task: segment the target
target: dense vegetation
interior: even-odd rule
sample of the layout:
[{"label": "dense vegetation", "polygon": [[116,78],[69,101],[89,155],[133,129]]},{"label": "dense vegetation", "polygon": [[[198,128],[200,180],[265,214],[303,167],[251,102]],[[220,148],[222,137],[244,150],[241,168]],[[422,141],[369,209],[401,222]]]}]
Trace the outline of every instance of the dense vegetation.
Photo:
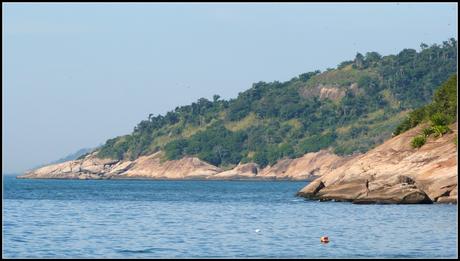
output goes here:
[{"label": "dense vegetation", "polygon": [[[444,126],[456,121],[457,111],[457,75],[452,75],[449,79],[440,86],[435,92],[431,103],[414,110],[408,114],[408,115],[400,125],[395,130],[394,134],[398,135],[418,125],[423,122],[427,122],[431,120],[433,126]],[[427,130],[423,131],[428,135],[432,133]]]},{"label": "dense vegetation", "polygon": [[285,82],[260,82],[253,84],[252,88],[240,93],[237,98],[227,101],[214,94],[212,101],[203,97],[190,105],[178,107],[173,111],[157,116],[150,115],[136,126],[132,134],[110,139],[99,149],[98,157],[104,157],[133,159],[162,150],[166,159],[178,159],[186,155],[195,156],[212,164],[220,166],[231,166],[240,162],[255,162],[263,166],[274,163],[281,158],[291,158],[298,157],[306,153],[328,148],[341,155],[366,151],[391,136],[391,132],[412,109],[428,103],[433,94],[434,89],[456,71],[457,51],[457,40],[451,39],[439,45],[428,46],[422,43],[421,50],[405,49],[396,55],[382,56],[374,51],[363,55],[358,53],[353,61],[342,62],[336,69],[329,69],[324,72],[316,71],[302,74]]},{"label": "dense vegetation", "polygon": [[423,129],[421,133],[413,138],[411,143],[414,148],[418,148],[424,145],[429,136],[439,137],[451,131],[448,126],[450,124],[457,121],[457,75],[453,75],[435,91],[432,102],[409,113],[405,119],[396,129],[394,133],[395,135],[399,135],[401,133],[422,123],[429,123],[429,126]]}]

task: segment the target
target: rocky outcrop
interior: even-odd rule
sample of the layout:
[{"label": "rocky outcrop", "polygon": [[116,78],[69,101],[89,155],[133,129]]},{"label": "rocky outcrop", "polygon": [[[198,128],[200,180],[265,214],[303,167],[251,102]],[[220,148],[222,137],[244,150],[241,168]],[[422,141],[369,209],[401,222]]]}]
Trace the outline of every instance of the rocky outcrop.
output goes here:
[{"label": "rocky outcrop", "polygon": [[157,153],[147,156],[143,156],[133,161],[123,161],[104,159],[98,159],[94,153],[79,160],[69,161],[64,163],[52,165],[28,172],[23,176],[17,178],[46,178],[69,179],[137,179],[141,178],[150,179],[186,179],[203,178],[221,172],[221,169],[198,159],[193,157],[186,157],[182,159],[162,162],[161,157],[161,153]]},{"label": "rocky outcrop", "polygon": [[345,95],[345,91],[342,89],[341,89],[334,87],[323,87],[325,88],[320,88],[319,98],[322,99],[330,99],[336,101],[337,101],[344,97]]},{"label": "rocky outcrop", "polygon": [[410,144],[411,138],[420,133],[424,126],[417,127],[391,139],[370,151],[345,162],[342,166],[335,168],[321,176],[317,181],[311,183],[297,193],[301,196],[314,199],[325,200],[350,201],[354,203],[429,203],[433,202],[446,203],[457,203],[457,149],[454,141],[457,136],[457,122],[449,127],[454,131],[439,138],[429,138],[426,144],[418,149],[412,148]]},{"label": "rocky outcrop", "polygon": [[130,168],[111,178],[136,178],[159,179],[198,179],[207,177],[223,171],[221,169],[198,159],[194,157],[187,157],[177,160],[166,161],[162,162],[161,153],[155,153],[155,154],[140,157],[131,163]]},{"label": "rocky outcrop", "polygon": [[447,194],[449,195],[442,196],[437,199],[437,202],[442,203],[457,203],[457,196],[458,198],[457,191],[457,186],[454,186],[456,187]]},{"label": "rocky outcrop", "polygon": [[70,179],[215,179],[220,179],[224,180],[233,179],[247,179],[264,180],[268,179],[301,180],[311,179],[330,171],[348,159],[342,158],[327,151],[321,151],[313,153],[309,153],[300,158],[282,160],[274,165],[262,169],[255,163],[240,164],[229,170],[224,170],[193,157],[186,157],[179,160],[163,161],[162,159],[161,152],[146,156],[142,156],[135,160],[131,161],[126,160],[122,161],[106,159],[98,159],[95,152],[81,159],[48,166],[31,171],[17,178],[47,178]]},{"label": "rocky outcrop", "polygon": [[316,198],[319,191],[325,187],[324,184],[320,179],[315,179],[317,180],[312,181],[309,185],[305,187],[300,191],[296,194],[299,196],[310,198]]},{"label": "rocky outcrop", "polygon": [[315,178],[329,172],[345,162],[350,158],[343,158],[323,149],[322,151],[312,153],[308,153],[299,158],[293,159],[286,159],[278,161],[274,166],[268,166],[260,171],[259,177],[266,179],[277,179],[300,180],[310,179]]},{"label": "rocky outcrop", "polygon": [[259,168],[258,164],[252,163],[248,163],[246,164],[238,164],[235,168],[225,171],[216,174],[212,176],[209,176],[208,179],[256,179],[258,178]]},{"label": "rocky outcrop", "polygon": [[335,101],[339,100],[345,96],[346,88],[341,87],[337,84],[330,84],[326,85],[320,84],[319,85],[309,88],[305,88],[302,93],[303,96],[307,98],[312,97],[318,97],[321,99],[330,99]]},{"label": "rocky outcrop", "polygon": [[321,83],[313,87],[305,88],[301,91],[301,95],[306,98],[317,97],[322,100],[329,99],[335,101],[340,101],[345,95],[348,89],[355,94],[359,92],[358,83],[353,83],[348,86],[342,86],[338,84],[323,84]]},{"label": "rocky outcrop", "polygon": [[120,161],[108,159],[100,159],[93,156],[88,156],[84,159],[78,160],[74,160],[42,167],[27,173],[23,176],[18,176],[18,178],[42,178],[65,179],[102,179],[106,177],[106,173],[111,170],[113,166],[117,164]]}]

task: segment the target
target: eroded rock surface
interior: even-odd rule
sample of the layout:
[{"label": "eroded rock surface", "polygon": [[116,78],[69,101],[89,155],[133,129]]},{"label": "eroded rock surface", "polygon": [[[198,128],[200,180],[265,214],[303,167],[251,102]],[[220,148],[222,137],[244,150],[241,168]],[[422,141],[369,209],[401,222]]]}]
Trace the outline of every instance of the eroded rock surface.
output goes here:
[{"label": "eroded rock surface", "polygon": [[257,178],[257,176],[260,170],[258,164],[252,163],[248,163],[246,164],[240,164],[235,167],[235,168],[225,171],[223,171],[212,176],[207,177],[210,179],[252,179]]},{"label": "eroded rock surface", "polygon": [[420,133],[424,126],[417,127],[393,138],[383,144],[364,154],[347,161],[341,166],[333,169],[299,191],[297,195],[314,199],[327,200],[350,201],[356,203],[399,203],[403,204],[436,202],[443,203],[457,203],[457,149],[454,141],[457,136],[457,122],[449,127],[454,131],[439,138],[430,137],[425,145],[418,149],[412,148],[410,144],[411,138]]},{"label": "eroded rock surface", "polygon": [[122,161],[106,159],[98,159],[94,153],[87,156],[83,159],[70,161],[44,167],[29,172],[17,178],[49,178],[72,179],[132,179],[136,178],[157,179],[184,179],[203,178],[221,172],[221,169],[198,159],[193,157],[186,157],[182,159],[162,162],[160,153],[156,153],[148,156],[143,156],[133,161]]},{"label": "eroded rock surface", "polygon": [[312,153],[308,153],[299,158],[293,159],[286,159],[278,161],[274,166],[268,166],[260,171],[259,177],[267,179],[278,179],[301,180],[310,179],[316,177],[321,176],[325,173],[329,172],[336,168],[348,160],[350,158],[343,158],[323,149],[322,151]]},{"label": "eroded rock surface", "polygon": [[93,153],[80,160],[75,160],[43,167],[29,172],[25,175],[17,178],[49,178],[72,179],[262,179],[260,180],[272,179],[304,180],[319,176],[331,170],[347,160],[342,158],[327,151],[321,151],[313,153],[309,153],[300,158],[282,160],[272,166],[261,169],[257,164],[253,163],[240,164],[229,170],[224,170],[193,157],[186,157],[179,160],[164,161],[160,152],[151,155],[139,157],[138,159],[131,161],[126,160],[122,161],[106,159],[98,159]]}]

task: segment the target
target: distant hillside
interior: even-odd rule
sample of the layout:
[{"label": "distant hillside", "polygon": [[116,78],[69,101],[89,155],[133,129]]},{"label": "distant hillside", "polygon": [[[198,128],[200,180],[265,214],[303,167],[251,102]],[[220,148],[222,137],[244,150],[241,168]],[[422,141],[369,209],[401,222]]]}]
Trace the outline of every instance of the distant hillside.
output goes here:
[{"label": "distant hillside", "polygon": [[83,148],[79,150],[62,158],[55,161],[50,164],[54,164],[63,162],[71,160],[74,160],[84,155],[85,155],[94,150],[94,148]]},{"label": "distant hillside", "polygon": [[97,148],[83,148],[79,150],[64,157],[46,164],[43,164],[37,167],[35,168],[37,168],[48,165],[60,163],[68,161],[77,159],[82,156],[86,155],[90,152],[96,149]]},{"label": "distant hillside", "polygon": [[430,46],[422,44],[420,53],[412,49],[405,49],[395,55],[382,56],[374,51],[363,55],[358,53],[354,60],[340,63],[336,69],[304,73],[285,82],[259,82],[229,101],[223,100],[215,94],[212,101],[202,98],[190,105],[178,107],[164,115],[155,116],[151,114],[136,126],[132,134],[109,139],[99,150],[97,156],[101,158],[131,159],[161,151],[165,160],[179,159],[185,156],[195,156],[214,165],[225,168],[233,166],[241,162],[257,162],[260,166],[273,165],[278,159],[299,157],[306,153],[328,148],[341,155],[367,151],[390,137],[393,131],[404,119],[408,112],[429,102],[436,87],[446,80],[457,71],[457,40],[451,39],[440,45],[435,44]]}]

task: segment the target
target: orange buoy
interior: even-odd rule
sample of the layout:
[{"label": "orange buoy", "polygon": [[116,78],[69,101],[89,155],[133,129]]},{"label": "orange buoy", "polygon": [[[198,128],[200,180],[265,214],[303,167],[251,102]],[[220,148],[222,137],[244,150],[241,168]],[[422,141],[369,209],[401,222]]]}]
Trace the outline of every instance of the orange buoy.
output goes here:
[{"label": "orange buoy", "polygon": [[320,242],[323,243],[329,243],[329,240],[327,236],[324,236],[320,238]]}]

